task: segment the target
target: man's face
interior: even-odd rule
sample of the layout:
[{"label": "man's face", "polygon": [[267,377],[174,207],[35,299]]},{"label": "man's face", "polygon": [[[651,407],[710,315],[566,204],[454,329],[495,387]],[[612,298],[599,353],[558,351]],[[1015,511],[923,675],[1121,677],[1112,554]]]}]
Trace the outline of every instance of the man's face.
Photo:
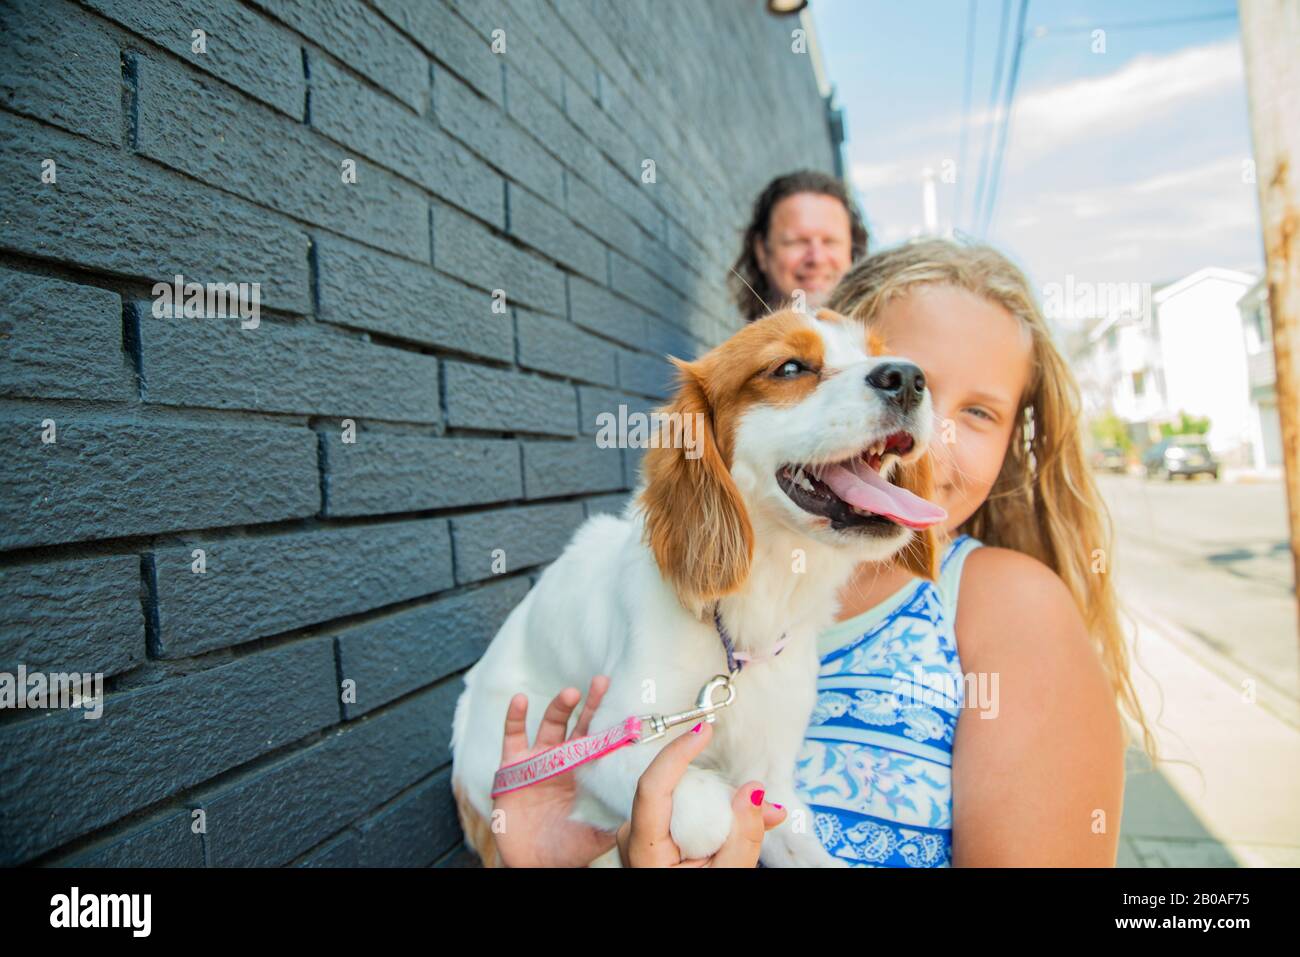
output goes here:
[{"label": "man's face", "polygon": [[[759,267],[784,301],[788,301],[796,290],[803,290],[809,309],[822,306],[851,263],[851,226],[848,212],[838,199],[822,194],[804,192],[785,197],[773,207],[766,242],[760,238],[755,241],[755,251]],[[768,305],[775,310],[781,305],[774,302]]]}]

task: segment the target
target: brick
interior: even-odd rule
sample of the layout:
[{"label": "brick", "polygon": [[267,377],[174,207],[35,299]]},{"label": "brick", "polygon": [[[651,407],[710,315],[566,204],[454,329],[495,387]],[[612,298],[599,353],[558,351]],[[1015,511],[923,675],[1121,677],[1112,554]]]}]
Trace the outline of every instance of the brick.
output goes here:
[{"label": "brick", "polygon": [[[557,103],[563,102],[558,85],[559,81],[574,82],[589,96],[597,95],[596,63],[571,31],[544,5],[525,0],[508,0],[508,7],[518,22],[512,22],[511,34],[521,34],[526,44],[523,51],[528,55],[511,59],[528,60],[520,66],[529,71],[532,82]],[[563,64],[563,70],[552,70],[555,64]]]},{"label": "brick", "polygon": [[418,786],[360,824],[359,865],[365,867],[425,867],[463,841],[450,784],[451,769],[447,768],[435,775],[428,781]]},{"label": "brick", "polygon": [[[0,751],[6,755],[6,773],[0,776],[0,866],[13,866],[122,817],[338,721],[337,690],[331,640],[319,638],[270,650],[204,671],[126,692],[106,694],[101,718],[87,721],[80,711],[57,711],[0,727]],[[309,809],[312,805],[296,793],[291,799]]]},{"label": "brick", "polygon": [[[80,0],[84,4],[154,44],[297,120],[302,120],[305,94],[301,46],[287,30],[233,0]],[[195,28],[206,31],[206,51],[194,52],[192,32]]]},{"label": "brick", "polygon": [[623,462],[623,474],[624,488],[636,488],[641,475],[641,469],[646,451],[646,447],[642,446],[629,447],[622,450]]},{"label": "brick", "polygon": [[598,282],[606,278],[606,259],[604,246],[590,234],[580,229],[562,212],[539,199],[524,189],[507,184],[507,204],[509,215],[509,232],[543,254]]},{"label": "brick", "polygon": [[510,577],[395,613],[348,629],[337,636],[340,675],[355,682],[356,702],[344,702],[345,717],[351,720],[473,664],[482,655],[512,610],[524,599],[530,587],[527,577]]},{"label": "brick", "polygon": [[147,303],[141,305],[139,322],[145,397],[151,403],[225,409],[239,409],[430,423],[440,420],[438,360],[434,357],[371,344],[358,338],[302,322],[289,324],[263,320],[254,328],[243,329],[239,319],[152,317]]},{"label": "brick", "polygon": [[[254,202],[416,260],[429,261],[428,217],[419,191],[382,170],[325,142],[298,124],[240,95],[201,81],[201,76],[162,62],[139,57],[138,61],[138,149],[157,161]],[[344,182],[342,162],[355,161],[355,182]]]},{"label": "brick", "polygon": [[[315,435],[306,428],[202,426],[179,426],[128,419],[33,411],[30,419],[0,421],[0,445],[7,450],[6,467],[0,475],[0,549],[155,533],[173,530],[273,521],[314,514],[320,503]],[[42,419],[52,416],[56,425],[56,442],[41,444]]]},{"label": "brick", "polygon": [[137,386],[130,358],[123,349],[121,298],[117,294],[98,288],[0,267],[0,342],[5,343],[0,355],[0,394],[12,396],[106,400],[128,400],[136,397]]},{"label": "brick", "polygon": [[322,237],[317,244],[321,320],[380,333],[387,336],[508,362],[513,358],[514,344],[509,316],[493,312],[491,293],[464,285],[426,266],[409,262],[335,237]]},{"label": "brick", "polygon": [[[650,423],[647,415],[657,406],[653,401],[623,392],[593,387],[582,386],[578,388],[580,432],[585,435],[595,436],[602,431],[603,416],[612,417],[613,426],[616,431],[620,421],[626,422],[630,433],[639,416],[647,416],[644,429],[649,430]],[[620,413],[620,406],[626,410]]]},{"label": "brick", "polygon": [[696,294],[702,285],[707,289],[716,289],[723,281],[720,277],[712,283],[701,283],[698,277],[667,249],[662,239],[650,235],[638,229],[637,243],[624,249],[640,266],[684,296]]},{"label": "brick", "polygon": [[427,98],[428,78],[425,59],[417,47],[374,11],[356,0],[253,0],[257,5],[333,54],[417,111],[422,111]]},{"label": "brick", "polygon": [[620,450],[616,448],[602,449],[596,446],[592,438],[585,436],[577,440],[566,442],[523,442],[525,497],[529,499],[607,491],[624,488],[623,471]]},{"label": "brick", "polygon": [[624,175],[640,175],[642,159],[656,158],[645,149],[638,148],[627,135],[599,105],[583,91],[575,86],[569,86],[565,92],[565,111],[571,120]]},{"label": "brick", "polygon": [[49,0],[45,3],[19,3],[0,7],[0,61],[4,68],[0,75],[0,105],[114,147],[121,144],[121,70],[117,44],[87,14],[59,0]]},{"label": "brick", "polygon": [[448,361],[444,364],[447,422],[450,426],[562,435],[574,435],[577,425],[577,402],[572,385],[532,375],[493,369],[468,363]]},{"label": "brick", "polygon": [[451,524],[457,584],[478,581],[548,562],[557,557],[574,531],[585,520],[580,503],[564,503],[475,513],[451,518]]},{"label": "brick", "polygon": [[557,105],[536,89],[532,82],[515,67],[518,56],[507,57],[505,75],[506,95],[506,110],[509,117],[525,130],[562,164],[591,182],[599,182],[608,161],[563,112],[562,106]]},{"label": "brick", "polygon": [[488,39],[481,36],[439,0],[377,0],[377,8],[425,50],[443,63],[482,95],[499,104],[503,103],[502,74],[502,58],[492,52]]},{"label": "brick", "polygon": [[565,315],[566,305],[563,273],[540,258],[492,234],[488,229],[448,207],[438,205],[433,208],[433,266],[472,285],[489,290],[503,289],[510,304],[521,303],[555,315]]},{"label": "brick", "polygon": [[449,728],[461,682],[446,682],[372,716],[340,727],[328,736],[233,783],[200,796],[199,802],[207,813],[210,867],[278,866],[294,859],[450,760],[448,739],[430,729]]},{"label": "brick", "polygon": [[509,118],[498,105],[482,97],[450,72],[434,65],[433,92],[436,118],[442,127],[512,179],[527,186],[541,196],[558,205],[563,203],[563,188],[560,164]]},{"label": "brick", "polygon": [[457,13],[484,38],[490,37],[492,30],[502,26],[505,14],[501,0],[443,0],[446,6]]},{"label": "brick", "polygon": [[439,438],[389,435],[367,431],[357,433],[357,443],[344,444],[336,434],[323,436],[327,493],[326,514],[333,516],[372,514],[444,508],[521,498],[523,491],[518,444],[513,440]]},{"label": "brick", "polygon": [[[251,205],[139,160],[18,117],[0,115],[0,232],[0,248],[144,279],[169,281],[178,272],[188,280],[260,282],[262,306],[300,312],[308,310],[307,236],[284,220]],[[51,156],[58,164],[57,184],[40,183],[40,159]]]},{"label": "brick", "polygon": [[597,25],[593,17],[597,11],[596,6],[585,0],[552,0],[552,4],[558,15],[558,20],[567,26],[575,36],[580,37],[583,45],[591,54],[599,70],[606,75],[605,84],[612,78],[614,82],[626,86],[631,80],[631,74],[617,47]]},{"label": "brick", "polygon": [[520,366],[588,382],[606,385],[616,385],[617,379],[614,345],[591,335],[569,322],[520,308],[516,312],[518,336],[518,359]]},{"label": "brick", "polygon": [[499,228],[504,228],[504,181],[465,148],[437,128],[428,118],[415,116],[404,107],[364,85],[327,60],[319,58],[311,63],[312,103],[311,125],[331,138],[356,150],[375,162],[415,182],[435,194]]},{"label": "brick", "polygon": [[666,226],[662,211],[655,203],[649,192],[659,184],[641,184],[641,160],[647,157],[639,157],[631,168],[606,165],[601,182],[595,185],[608,200],[623,211],[636,224],[655,238],[662,238]]},{"label": "brick", "polygon": [[701,343],[692,338],[689,333],[678,326],[650,316],[646,321],[645,335],[642,345],[646,351],[661,357],[671,355],[689,361],[696,359],[705,352]]},{"label": "brick", "polygon": [[481,868],[482,864],[475,853],[468,849],[463,842],[443,857],[438,860],[433,866],[437,868]]},{"label": "brick", "polygon": [[611,514],[621,518],[632,494],[626,491],[607,495],[597,496],[582,500],[588,518],[598,514]]},{"label": "brick", "polygon": [[615,251],[611,256],[611,285],[614,290],[663,318],[680,321],[685,317],[689,308],[684,298],[658,280],[639,265]]},{"label": "brick", "polygon": [[610,293],[608,289],[590,283],[578,277],[568,277],[571,322],[591,331],[634,347],[639,347],[645,338],[648,317],[643,311]]},{"label": "brick", "polygon": [[299,867],[334,868],[358,867],[359,838],[354,832],[348,831],[322,845],[306,855],[295,864]]},{"label": "brick", "polygon": [[620,351],[618,358],[619,386],[629,391],[658,398],[665,398],[672,392],[676,373],[675,367],[662,358],[626,351]]},{"label": "brick", "polygon": [[145,824],[134,826],[95,843],[92,847],[50,862],[50,866],[88,868],[205,867],[201,834],[193,833],[193,816],[188,808],[155,815]]},{"label": "brick", "polygon": [[[571,174],[566,179],[566,210],[572,219],[616,249],[625,251],[639,249],[646,234],[628,218],[624,212],[585,181]],[[606,277],[602,276],[599,281],[604,282]]]},{"label": "brick", "polygon": [[[193,655],[442,590],[453,585],[450,542],[445,520],[436,519],[259,537],[194,542],[181,547],[158,549],[155,554],[158,626],[157,656],[166,658]],[[192,570],[194,548],[204,549],[206,570],[200,574]]]},{"label": "brick", "polygon": [[15,673],[19,663],[31,670],[116,674],[136,666],[145,659],[145,622],[141,602],[140,558],[135,554],[0,567],[0,672]]}]

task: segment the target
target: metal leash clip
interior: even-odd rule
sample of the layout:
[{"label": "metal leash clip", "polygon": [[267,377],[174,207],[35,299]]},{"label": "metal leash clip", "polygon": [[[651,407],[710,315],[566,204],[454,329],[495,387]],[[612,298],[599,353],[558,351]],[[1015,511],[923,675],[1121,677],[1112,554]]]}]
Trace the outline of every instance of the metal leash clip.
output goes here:
[{"label": "metal leash clip", "polygon": [[[645,743],[663,736],[670,727],[703,719],[709,723],[715,723],[716,712],[728,706],[735,700],[736,691],[729,675],[716,675],[705,684],[697,696],[695,708],[685,711],[666,715],[652,714],[639,716],[642,726],[642,733],[639,742]],[[725,700],[715,702],[713,698],[715,692],[720,688],[727,690]]]}]

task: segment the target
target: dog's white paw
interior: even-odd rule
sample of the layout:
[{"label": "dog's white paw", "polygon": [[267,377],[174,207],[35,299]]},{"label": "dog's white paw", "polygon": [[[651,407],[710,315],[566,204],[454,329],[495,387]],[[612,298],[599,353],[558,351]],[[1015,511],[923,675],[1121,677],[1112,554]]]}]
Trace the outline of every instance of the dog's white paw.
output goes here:
[{"label": "dog's white paw", "polygon": [[715,773],[697,769],[689,769],[673,792],[670,828],[671,836],[685,859],[707,858],[717,852],[729,835],[733,821],[732,800],[734,789],[728,785]]}]

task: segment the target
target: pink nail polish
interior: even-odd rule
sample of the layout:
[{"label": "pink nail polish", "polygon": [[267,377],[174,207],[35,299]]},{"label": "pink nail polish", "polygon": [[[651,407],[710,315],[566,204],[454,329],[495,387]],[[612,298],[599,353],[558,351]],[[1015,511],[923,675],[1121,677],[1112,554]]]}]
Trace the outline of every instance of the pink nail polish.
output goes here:
[{"label": "pink nail polish", "polygon": [[691,733],[698,733],[703,726],[703,722],[696,724],[691,730]]},{"label": "pink nail polish", "polygon": [[756,806],[761,806],[765,792],[765,789],[758,789],[751,793],[751,803]]},{"label": "pink nail polish", "polygon": [[773,802],[772,806],[779,809],[783,809],[783,805],[778,803]]}]

